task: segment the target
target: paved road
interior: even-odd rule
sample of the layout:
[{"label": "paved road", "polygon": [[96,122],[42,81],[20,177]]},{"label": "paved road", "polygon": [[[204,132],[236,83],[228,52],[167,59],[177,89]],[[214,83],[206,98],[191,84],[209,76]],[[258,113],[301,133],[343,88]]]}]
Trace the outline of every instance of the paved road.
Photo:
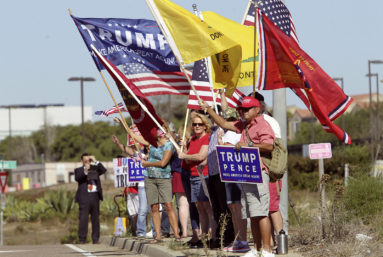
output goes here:
[{"label": "paved road", "polygon": [[85,245],[34,245],[30,246],[26,245],[12,246],[6,246],[0,247],[0,257],[43,257],[66,256],[81,257],[86,256],[91,257],[95,256],[112,257],[131,255],[136,255],[133,253],[128,253],[127,250],[121,250],[114,247],[107,246],[102,244],[98,245],[87,244]]}]

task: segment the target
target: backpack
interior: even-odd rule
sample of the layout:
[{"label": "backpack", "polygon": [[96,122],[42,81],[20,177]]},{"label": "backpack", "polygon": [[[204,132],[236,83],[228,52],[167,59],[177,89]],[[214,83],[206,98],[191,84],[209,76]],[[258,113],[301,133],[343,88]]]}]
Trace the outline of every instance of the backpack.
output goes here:
[{"label": "backpack", "polygon": [[[288,153],[284,146],[283,141],[281,138],[276,138],[273,143],[274,147],[272,152],[271,152],[270,156],[261,156],[263,163],[268,167],[269,171],[270,183],[274,183],[282,179],[283,175],[286,173],[287,169],[287,163]],[[254,143],[249,136],[248,130],[249,124],[246,128],[246,135],[249,142],[253,142]],[[278,194],[279,192],[279,184],[277,183]]]}]

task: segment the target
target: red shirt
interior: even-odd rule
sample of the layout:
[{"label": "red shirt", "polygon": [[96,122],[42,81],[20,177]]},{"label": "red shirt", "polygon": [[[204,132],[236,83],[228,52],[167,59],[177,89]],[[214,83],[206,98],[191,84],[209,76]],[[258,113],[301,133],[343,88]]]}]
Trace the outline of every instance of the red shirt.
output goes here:
[{"label": "red shirt", "polygon": [[[190,142],[188,146],[189,151],[186,153],[190,155],[199,153],[202,146],[205,145],[209,145],[209,134],[205,134],[202,138],[199,139],[195,136],[192,137]],[[191,171],[191,175],[194,176],[199,176],[197,169],[198,165],[204,161],[201,161],[197,162],[191,161],[188,165],[185,160],[183,161],[182,162],[182,167]],[[208,167],[206,164],[203,170],[203,175],[206,176],[208,175]]]},{"label": "red shirt", "polygon": [[[260,116],[252,120],[249,127],[248,132],[249,130],[249,136],[251,139],[255,144],[266,143],[273,144],[275,139],[275,134],[273,130],[267,121],[265,120],[263,115],[260,115]],[[246,126],[249,124],[245,121],[238,121],[233,123],[237,131],[237,133],[242,133],[240,142],[244,142],[247,143],[249,142],[246,135]],[[264,164],[261,157],[261,165],[262,169],[265,169],[268,173],[268,169]]]}]

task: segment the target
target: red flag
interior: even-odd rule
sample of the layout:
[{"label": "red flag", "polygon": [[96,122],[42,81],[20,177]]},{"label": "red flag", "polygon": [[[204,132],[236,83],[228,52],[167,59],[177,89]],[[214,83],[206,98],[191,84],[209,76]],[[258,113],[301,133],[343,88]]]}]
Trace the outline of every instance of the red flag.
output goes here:
[{"label": "red flag", "polygon": [[352,98],[344,94],[342,90],[321,68],[311,57],[302,50],[296,42],[289,37],[272,22],[269,18],[265,16],[259,11],[258,14],[259,28],[262,28],[264,38],[260,42],[263,53],[265,57],[265,69],[263,73],[265,84],[266,89],[274,89],[284,87],[294,87],[298,86],[304,89],[315,115],[321,123],[325,130],[335,134],[341,140],[350,145],[352,141],[346,133],[331,122],[338,117],[346,110],[353,100]]},{"label": "red flag", "polygon": [[141,133],[145,140],[155,147],[157,147],[156,134],[157,136],[157,126],[155,122],[149,116],[135,99],[124,86],[121,81],[125,82],[126,86],[128,86],[133,93],[146,107],[146,108],[157,121],[161,125],[163,125],[163,121],[156,115],[153,105],[151,103],[131,81],[114,65],[109,61],[102,56],[94,49],[93,50],[94,52],[103,65],[115,81],[120,92],[124,102],[127,108],[137,127]]}]

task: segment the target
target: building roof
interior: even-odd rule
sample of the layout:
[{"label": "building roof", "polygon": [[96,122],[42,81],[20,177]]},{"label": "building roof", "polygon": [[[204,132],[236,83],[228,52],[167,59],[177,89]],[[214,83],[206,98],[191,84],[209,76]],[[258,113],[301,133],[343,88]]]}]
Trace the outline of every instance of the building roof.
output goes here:
[{"label": "building roof", "polygon": [[311,111],[310,111],[306,109],[296,109],[296,113],[302,118],[307,118],[311,117]]}]

